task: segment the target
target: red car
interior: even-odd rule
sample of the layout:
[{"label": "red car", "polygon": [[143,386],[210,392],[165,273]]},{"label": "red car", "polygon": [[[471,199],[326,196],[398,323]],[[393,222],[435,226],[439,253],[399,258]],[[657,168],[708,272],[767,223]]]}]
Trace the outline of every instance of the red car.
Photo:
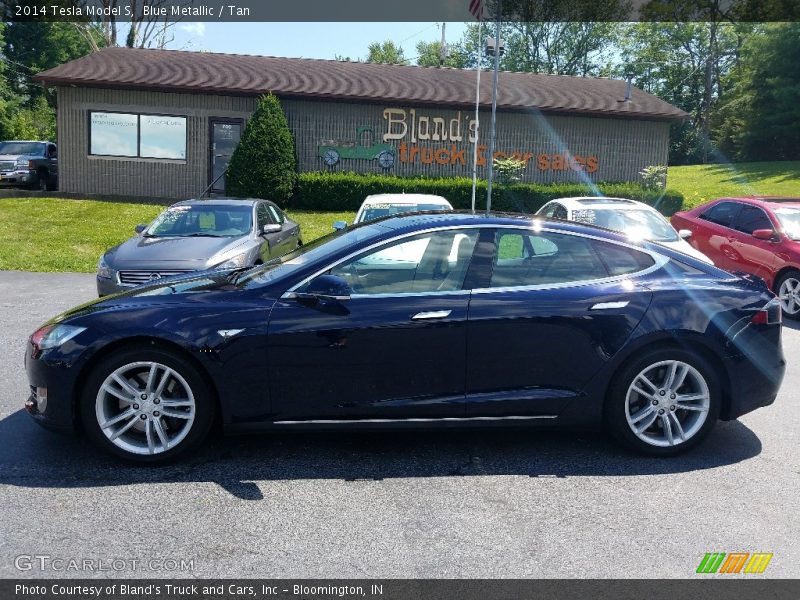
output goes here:
[{"label": "red car", "polygon": [[800,198],[768,197],[738,197],[718,199],[688,211],[675,213],[671,221],[675,229],[691,231],[690,244],[713,260],[716,266],[729,271],[743,271],[762,277],[780,298],[784,314],[789,318],[800,319]]}]

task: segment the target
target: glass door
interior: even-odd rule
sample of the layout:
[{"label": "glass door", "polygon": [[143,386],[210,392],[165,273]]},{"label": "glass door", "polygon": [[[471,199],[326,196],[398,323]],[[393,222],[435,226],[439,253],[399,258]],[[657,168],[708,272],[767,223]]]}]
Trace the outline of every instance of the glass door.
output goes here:
[{"label": "glass door", "polygon": [[225,178],[224,174],[231,157],[241,138],[242,120],[211,119],[210,174],[210,183],[213,182],[210,192],[225,193]]}]

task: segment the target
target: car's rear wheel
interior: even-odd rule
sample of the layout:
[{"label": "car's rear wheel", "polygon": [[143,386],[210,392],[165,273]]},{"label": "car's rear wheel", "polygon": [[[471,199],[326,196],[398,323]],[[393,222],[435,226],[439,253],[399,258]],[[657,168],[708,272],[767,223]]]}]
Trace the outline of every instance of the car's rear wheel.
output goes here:
[{"label": "car's rear wheel", "polygon": [[656,456],[669,456],[679,454],[697,445],[708,435],[718,417],[720,408],[720,390],[711,367],[703,357],[691,351],[676,348],[653,350],[629,361],[622,369],[610,387],[606,403],[605,418],[607,426],[613,435],[627,447],[640,453]]},{"label": "car's rear wheel", "polygon": [[87,433],[98,444],[119,457],[135,462],[150,463],[167,461],[186,451],[201,441],[207,434],[213,421],[214,404],[203,377],[194,366],[180,356],[161,349],[141,347],[116,353],[96,366],[88,378],[82,398],[81,415]]},{"label": "car's rear wheel", "polygon": [[800,272],[796,271],[790,271],[782,276],[778,281],[775,287],[776,294],[778,295],[783,313],[788,319],[800,319]]}]

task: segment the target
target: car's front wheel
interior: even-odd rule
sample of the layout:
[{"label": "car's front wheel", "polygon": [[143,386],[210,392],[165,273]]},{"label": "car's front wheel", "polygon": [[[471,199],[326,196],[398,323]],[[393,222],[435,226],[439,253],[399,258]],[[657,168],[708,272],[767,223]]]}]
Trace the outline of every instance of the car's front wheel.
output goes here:
[{"label": "car's front wheel", "polygon": [[687,451],[702,441],[714,426],[720,411],[720,391],[712,368],[704,358],[694,352],[676,348],[651,350],[628,362],[617,376],[609,389],[605,410],[606,424],[613,435],[627,447],[641,453],[656,456],[671,456]]},{"label": "car's front wheel", "polygon": [[82,398],[81,416],[87,434],[98,444],[119,457],[135,462],[148,463],[162,462],[173,458],[200,442],[208,433],[214,417],[214,403],[202,375],[191,363],[174,353],[156,348],[138,347],[116,353],[97,364],[87,379]]}]

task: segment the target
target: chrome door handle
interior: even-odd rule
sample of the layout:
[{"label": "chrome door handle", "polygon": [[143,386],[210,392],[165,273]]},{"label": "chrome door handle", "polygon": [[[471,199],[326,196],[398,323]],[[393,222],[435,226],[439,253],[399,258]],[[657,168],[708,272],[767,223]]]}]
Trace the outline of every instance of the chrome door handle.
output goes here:
[{"label": "chrome door handle", "polygon": [[412,316],[412,320],[422,320],[439,319],[444,318],[450,315],[452,311],[450,310],[441,310],[439,311],[434,311],[420,312]]},{"label": "chrome door handle", "polygon": [[629,303],[629,301],[620,301],[616,302],[609,302],[597,303],[590,307],[590,310],[602,310],[617,309],[626,307]]}]

